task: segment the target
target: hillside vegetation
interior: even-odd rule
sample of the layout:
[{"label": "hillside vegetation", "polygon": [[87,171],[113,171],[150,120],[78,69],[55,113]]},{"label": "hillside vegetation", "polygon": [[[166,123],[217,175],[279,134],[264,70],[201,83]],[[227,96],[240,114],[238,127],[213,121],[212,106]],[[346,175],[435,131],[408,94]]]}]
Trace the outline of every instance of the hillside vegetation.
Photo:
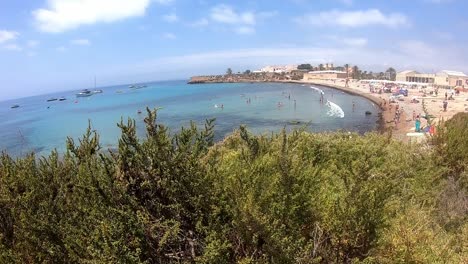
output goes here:
[{"label": "hillside vegetation", "polygon": [[145,139],[138,139],[134,120],[119,123],[122,132],[117,151],[110,153],[101,149],[98,134],[90,129],[78,142],[68,138],[66,152],[62,157],[54,152],[47,157],[38,158],[33,155],[15,160],[3,153],[0,162],[0,263],[348,263],[466,263],[468,259],[468,172],[468,114],[459,114],[439,128],[437,137],[431,139],[431,146],[409,145],[395,141],[389,136],[371,133],[364,136],[345,133],[315,134],[300,130],[287,134],[283,130],[274,136],[253,136],[243,126],[221,143],[213,143],[215,122],[209,119],[202,130],[193,125],[172,136],[166,127],[156,122],[156,111],[149,111],[145,121],[147,134]]}]

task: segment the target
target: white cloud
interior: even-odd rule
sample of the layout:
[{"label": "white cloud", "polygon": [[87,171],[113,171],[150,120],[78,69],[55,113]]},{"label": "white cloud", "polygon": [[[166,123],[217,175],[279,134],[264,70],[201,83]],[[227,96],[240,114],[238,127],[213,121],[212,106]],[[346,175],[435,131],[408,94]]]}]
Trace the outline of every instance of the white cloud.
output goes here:
[{"label": "white cloud", "polygon": [[[32,12],[39,30],[46,32],[57,33],[77,28],[82,25],[89,25],[101,22],[108,23],[131,17],[143,16],[146,10],[150,4],[152,0],[48,0],[48,4],[46,8],[37,9]],[[168,2],[166,1],[158,1],[161,2]]]},{"label": "white cloud", "polygon": [[179,20],[178,16],[174,13],[170,13],[172,14],[168,14],[163,16],[163,20],[167,21],[165,22],[173,23],[178,21]]},{"label": "white cloud", "polygon": [[12,51],[22,51],[23,49],[23,48],[16,44],[8,44],[2,47],[4,48],[4,49]]},{"label": "white cloud", "polygon": [[246,35],[253,34],[255,33],[255,29],[252,27],[246,26],[242,26],[234,29],[236,33]]},{"label": "white cloud", "polygon": [[92,44],[91,43],[88,39],[73,39],[75,40],[71,40],[70,43],[74,45],[88,46]]},{"label": "white cloud", "polygon": [[61,46],[56,49],[58,52],[63,52],[67,51],[67,48],[63,46]]},{"label": "white cloud", "polygon": [[29,40],[27,43],[27,45],[28,47],[33,48],[37,47],[40,43],[39,41],[35,40]]},{"label": "white cloud", "polygon": [[211,10],[210,16],[212,20],[217,22],[229,24],[242,24],[253,25],[256,23],[255,14],[252,12],[248,12],[236,13],[233,8],[227,5],[222,5],[214,6]]},{"label": "white cloud", "polygon": [[162,35],[162,38],[170,40],[172,40],[176,39],[176,35],[172,33],[166,33]]},{"label": "white cloud", "polygon": [[441,40],[449,41],[453,40],[454,36],[450,33],[446,31],[435,31],[434,30],[433,35],[436,37]]},{"label": "white cloud", "polygon": [[369,9],[369,10],[347,11],[343,11],[335,10],[313,14],[309,14],[296,18],[295,21],[302,24],[318,26],[333,25],[354,28],[375,25],[379,25],[389,27],[396,27],[410,24],[406,16],[400,13],[391,13],[387,15],[382,13],[379,9]]},{"label": "white cloud", "polygon": [[209,23],[208,19],[204,18],[200,19],[189,24],[189,26],[196,27],[203,27],[209,25]]},{"label": "white cloud", "polygon": [[344,43],[350,46],[362,47],[367,45],[368,41],[366,38],[346,38],[342,40]]},{"label": "white cloud", "polygon": [[410,55],[408,56],[428,57],[432,57],[436,55],[437,51],[432,47],[425,43],[421,41],[415,40],[408,40],[406,41],[401,41],[399,44],[400,50],[405,54]]},{"label": "white cloud", "polygon": [[0,30],[0,43],[3,43],[8,41],[15,40],[19,35],[19,33],[14,31]]},{"label": "white cloud", "polygon": [[[251,34],[255,33],[255,26],[259,20],[267,19],[277,15],[277,11],[255,12],[251,11],[239,12],[235,11],[234,8],[228,5],[221,4],[211,8],[209,16],[212,22],[227,25],[236,33],[241,34]],[[208,20],[201,20],[204,26],[208,24]]]},{"label": "white cloud", "polygon": [[256,16],[260,19],[266,19],[271,18],[279,14],[278,13],[277,11],[265,11],[263,12],[259,12]]}]

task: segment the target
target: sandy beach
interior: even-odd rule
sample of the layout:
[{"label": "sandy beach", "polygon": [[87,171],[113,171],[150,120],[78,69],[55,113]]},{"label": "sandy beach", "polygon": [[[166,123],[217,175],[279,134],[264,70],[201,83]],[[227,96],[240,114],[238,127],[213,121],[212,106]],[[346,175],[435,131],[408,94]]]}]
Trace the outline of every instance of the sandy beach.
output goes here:
[{"label": "sandy beach", "polygon": [[[466,111],[468,107],[468,93],[462,92],[458,95],[453,95],[453,100],[448,101],[447,111],[443,112],[443,102],[445,98],[445,93],[449,90],[439,90],[437,97],[428,93],[433,90],[426,87],[426,96],[424,96],[424,90],[418,89],[408,89],[408,97],[404,97],[404,100],[389,104],[391,93],[383,93],[379,94],[370,92],[369,85],[355,80],[350,80],[348,88],[345,88],[345,80],[316,80],[312,81],[297,81],[298,83],[315,84],[328,86],[365,97],[381,107],[384,126],[386,130],[391,130],[394,138],[404,141],[409,141],[410,137],[406,134],[415,132],[415,122],[412,115],[425,116],[424,108],[430,116],[435,116],[432,120],[432,124],[437,124],[439,120],[448,120],[457,113]],[[394,123],[395,112],[398,104],[401,113],[400,122]],[[429,125],[426,119],[421,118],[421,128]],[[412,103],[411,100],[414,96],[420,103]]]}]

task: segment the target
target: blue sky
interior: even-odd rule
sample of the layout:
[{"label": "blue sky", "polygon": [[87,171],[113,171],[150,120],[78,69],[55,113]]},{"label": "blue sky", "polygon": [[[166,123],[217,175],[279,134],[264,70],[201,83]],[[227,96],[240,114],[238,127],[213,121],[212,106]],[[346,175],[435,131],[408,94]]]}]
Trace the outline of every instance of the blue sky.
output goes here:
[{"label": "blue sky", "polygon": [[234,71],[259,68],[270,64],[293,64],[307,62],[314,64],[333,62],[337,64],[352,63],[366,69],[378,71],[393,65],[397,70],[412,69],[432,72],[444,69],[468,71],[467,31],[468,25],[468,3],[464,0],[287,0],[229,1],[207,0],[33,0],[12,1],[0,0],[0,100],[59,91],[92,87],[95,74],[100,86],[157,80],[184,79],[197,74],[223,73],[227,67],[232,67]]}]

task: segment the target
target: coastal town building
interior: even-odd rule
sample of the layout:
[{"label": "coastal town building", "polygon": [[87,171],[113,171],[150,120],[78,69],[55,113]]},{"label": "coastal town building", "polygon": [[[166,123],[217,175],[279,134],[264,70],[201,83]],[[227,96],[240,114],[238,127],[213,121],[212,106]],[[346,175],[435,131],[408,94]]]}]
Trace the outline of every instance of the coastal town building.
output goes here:
[{"label": "coastal town building", "polygon": [[304,74],[304,79],[305,81],[321,79],[346,79],[348,75],[346,72],[340,71],[330,70],[326,70],[324,71],[312,71]]},{"label": "coastal town building", "polygon": [[284,66],[277,65],[273,66],[268,66],[264,67],[258,71],[253,71],[256,73],[260,72],[265,73],[289,73],[295,70],[297,70],[298,65],[286,65]]},{"label": "coastal town building", "polygon": [[445,70],[435,74],[425,73],[420,73],[416,71],[412,70],[406,70],[408,71],[403,71],[397,74],[396,81],[403,82],[415,83],[426,84],[433,86],[442,88],[461,87],[468,87],[468,76],[462,72]]}]

